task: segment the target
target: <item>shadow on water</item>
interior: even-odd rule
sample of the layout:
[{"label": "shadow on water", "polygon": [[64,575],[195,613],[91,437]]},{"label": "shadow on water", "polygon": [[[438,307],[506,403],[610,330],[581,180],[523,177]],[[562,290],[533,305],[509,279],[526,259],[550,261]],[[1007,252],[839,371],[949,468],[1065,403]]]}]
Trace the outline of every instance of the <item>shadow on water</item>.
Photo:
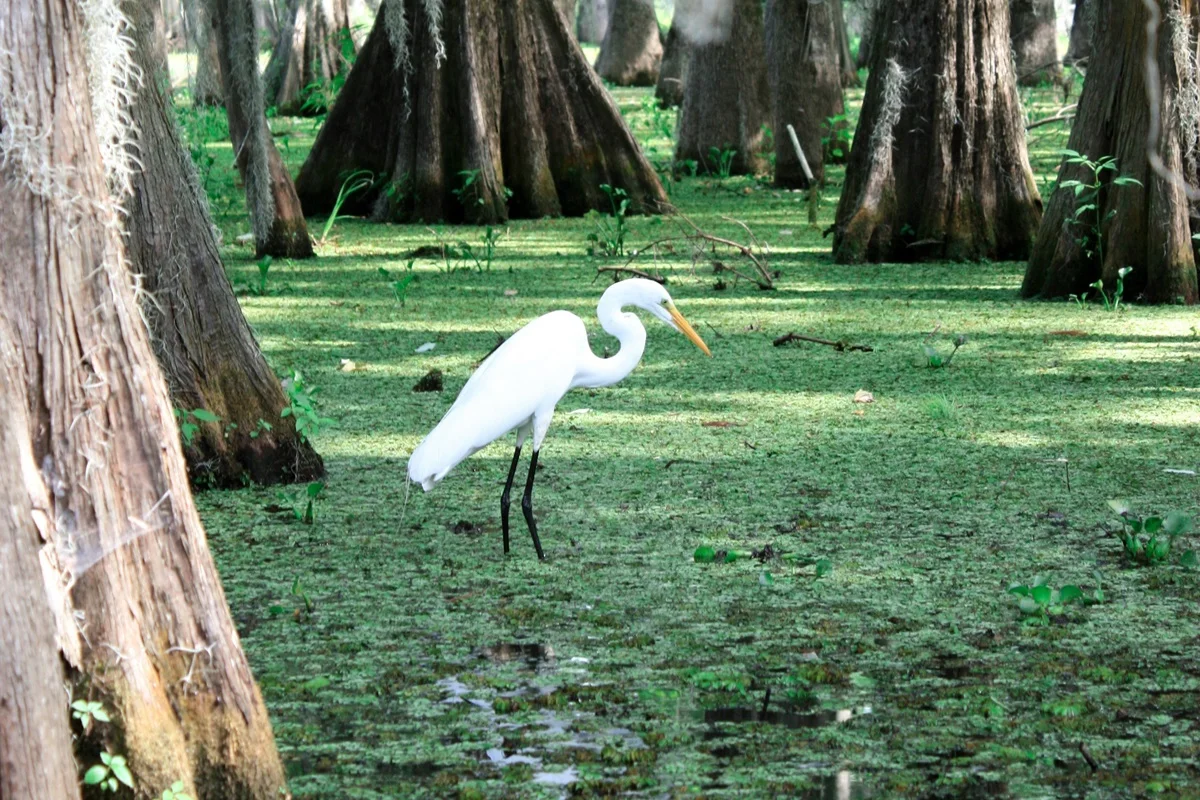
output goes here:
[{"label": "shadow on water", "polygon": [[514,662],[523,662],[526,667],[532,670],[536,670],[544,668],[553,668],[557,664],[555,653],[552,647],[536,643],[502,643],[484,647],[478,651],[479,658],[485,658],[495,664],[504,664]]}]

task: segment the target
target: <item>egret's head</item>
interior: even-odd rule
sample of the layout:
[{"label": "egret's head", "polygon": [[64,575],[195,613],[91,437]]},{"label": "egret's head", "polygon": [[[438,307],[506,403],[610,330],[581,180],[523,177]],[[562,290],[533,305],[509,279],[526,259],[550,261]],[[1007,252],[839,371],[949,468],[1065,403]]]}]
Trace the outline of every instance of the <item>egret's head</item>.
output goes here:
[{"label": "egret's head", "polygon": [[668,325],[683,334],[705,353],[711,357],[711,352],[701,338],[675,306],[669,294],[661,284],[645,279],[636,278],[624,281],[617,285],[628,284],[628,302],[643,308]]}]

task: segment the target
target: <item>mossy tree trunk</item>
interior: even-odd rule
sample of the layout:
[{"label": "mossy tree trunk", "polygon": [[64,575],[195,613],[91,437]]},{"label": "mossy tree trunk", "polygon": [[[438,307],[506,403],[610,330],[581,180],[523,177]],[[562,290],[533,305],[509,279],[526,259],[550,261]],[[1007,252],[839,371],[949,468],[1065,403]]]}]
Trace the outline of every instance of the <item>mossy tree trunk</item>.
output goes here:
[{"label": "mossy tree trunk", "polygon": [[580,0],[577,18],[577,33],[578,41],[597,44],[602,43],[607,33],[612,0]]},{"label": "mossy tree trunk", "polygon": [[[633,210],[652,211],[667,201],[661,185],[605,88],[571,36],[553,0],[513,0],[500,5],[484,0],[445,0],[441,16],[442,55],[419,0],[403,0],[395,9],[385,5],[296,181],[306,213],[324,213],[332,207],[346,174],[366,169],[378,178],[372,189],[353,195],[343,209],[346,213],[369,213],[377,220],[493,223],[510,217],[575,216],[593,209],[609,210],[611,201],[600,187],[603,183],[627,191]],[[398,67],[387,20],[396,10],[405,15],[407,69]]]},{"label": "mossy tree trunk", "polygon": [[767,169],[766,144],[763,128],[770,121],[770,98],[766,70],[762,7],[759,0],[733,0],[731,31],[725,39],[693,45],[680,113],[675,157],[677,161],[696,160],[711,174],[721,169],[719,153],[735,151],[728,167],[730,174],[764,173]]},{"label": "mossy tree trunk", "polygon": [[[1060,186],[1065,179],[1091,182],[1091,172],[1080,165],[1064,165],[1059,174],[1059,186],[1051,195],[1021,289],[1023,296],[1052,298],[1088,292],[1090,284],[1101,279],[1110,293],[1115,287],[1118,269],[1133,267],[1124,280],[1124,297],[1154,303],[1197,302],[1197,270],[1192,235],[1200,232],[1200,222],[1190,211],[1184,188],[1152,171],[1145,148],[1150,131],[1150,110],[1156,106],[1162,123],[1153,150],[1168,170],[1195,186],[1200,170],[1200,94],[1195,67],[1198,11],[1195,0],[1170,0],[1161,20],[1154,57],[1161,75],[1161,97],[1147,97],[1143,67],[1146,56],[1146,12],[1143,3],[1126,0],[1097,0],[1095,52],[1105,57],[1091,60],[1067,147],[1095,160],[1105,156],[1115,157],[1117,169],[1102,172],[1104,184],[1093,210],[1085,210],[1078,222],[1075,189]],[[1113,185],[1112,178],[1123,175],[1137,179],[1142,185]],[[1099,222],[1102,247],[1096,247],[1092,231]],[[1092,239],[1085,248],[1077,241],[1085,236]]]},{"label": "mossy tree trunk", "polygon": [[656,100],[661,108],[679,107],[682,103],[684,83],[686,79],[687,66],[690,59],[691,45],[681,32],[679,27],[673,24],[668,33],[664,47],[664,53],[655,92]]},{"label": "mossy tree trunk", "polygon": [[1058,57],[1055,0],[1010,0],[1010,31],[1017,78],[1020,85],[1034,86],[1049,82],[1057,83],[1062,81],[1061,64]]},{"label": "mossy tree trunk", "polygon": [[[0,5],[0,126],[35,159],[8,159],[0,168],[0,246],[7,260],[0,278],[0,366],[4,438],[5,534],[28,537],[32,518],[40,549],[41,592],[22,600],[22,612],[48,607],[54,622],[28,643],[39,651],[21,656],[42,664],[29,680],[42,682],[48,644],[73,695],[101,701],[113,718],[76,739],[78,763],[90,765],[98,748],[124,754],[146,798],[181,780],[192,797],[276,800],[287,788],[265,708],[242,651],[191,495],[166,387],[133,295],[116,204],[106,188],[88,86],[79,5],[73,0],[45,0]],[[54,791],[10,795],[4,773],[5,796],[72,797],[76,791],[56,786],[75,769],[62,765],[62,740],[71,734],[65,696],[59,683],[54,732],[41,732],[39,768],[64,772],[49,776]],[[28,541],[15,554],[27,585],[30,560]],[[32,684],[29,703],[45,691]],[[46,180],[46,176],[69,176],[69,181]]]},{"label": "mossy tree trunk", "polygon": [[834,256],[837,262],[1008,259],[1027,259],[1041,213],[1041,203],[1027,157],[1024,129],[1009,44],[1007,0],[919,0],[886,5],[873,45],[870,74],[834,226]]},{"label": "mossy tree trunk", "polygon": [[254,20],[253,5],[242,0],[206,0],[210,19],[217,41],[230,135],[239,172],[244,182],[255,241],[256,254],[299,259],[315,256],[293,182],[274,144],[266,118],[262,83],[257,62],[257,36]]},{"label": "mossy tree trunk", "polygon": [[765,15],[766,51],[773,112],[772,126],[776,158],[775,181],[777,185],[792,188],[805,188],[808,182],[785,126],[792,125],[816,182],[824,182],[823,146],[822,139],[829,130],[828,119],[843,114],[842,68],[836,6],[833,2],[811,3],[806,0],[767,0]]},{"label": "mossy tree trunk", "polygon": [[280,115],[316,115],[327,111],[325,100],[339,75],[348,70],[353,59],[355,47],[350,32],[351,25],[347,0],[291,0],[287,16],[263,76],[266,106],[276,106]]},{"label": "mossy tree trunk", "polygon": [[1066,63],[1071,64],[1086,62],[1091,54],[1096,16],[1096,0],[1076,0],[1069,39],[1068,49],[1065,59]]},{"label": "mossy tree trunk", "polygon": [[619,86],[654,86],[657,82],[664,51],[653,0],[612,0],[613,5],[607,32],[595,65],[600,77]]},{"label": "mossy tree trunk", "polygon": [[279,382],[267,364],[242,313],[224,271],[205,198],[200,191],[189,156],[184,150],[164,92],[166,64],[155,57],[154,35],[159,14],[157,0],[123,0],[122,10],[132,24],[135,60],[144,77],[129,111],[136,133],[135,153],[142,167],[133,176],[133,194],[127,205],[129,262],[153,300],[143,304],[155,354],[167,380],[173,407],[186,413],[201,408],[221,418],[217,424],[187,420],[200,426],[184,449],[193,483],[198,486],[242,487],[248,480],[264,484],[312,480],[323,474],[323,463],[310,444],[300,441],[293,418],[279,416],[288,403]]}]

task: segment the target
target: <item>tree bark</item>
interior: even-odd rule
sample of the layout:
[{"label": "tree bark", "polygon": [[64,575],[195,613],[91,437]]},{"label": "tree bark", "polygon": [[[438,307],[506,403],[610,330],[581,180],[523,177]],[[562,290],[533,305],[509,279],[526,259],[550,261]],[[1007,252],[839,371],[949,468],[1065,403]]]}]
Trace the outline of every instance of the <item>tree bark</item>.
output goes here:
[{"label": "tree bark", "polygon": [[1024,130],[1009,45],[1008,12],[1005,0],[917,0],[910,4],[889,4],[880,20],[882,27],[872,44],[872,65],[836,217],[834,255],[837,262],[942,260],[1026,259],[1041,215],[1041,204],[1028,161]]},{"label": "tree bark", "polygon": [[679,118],[676,161],[696,160],[712,173],[719,168],[717,152],[735,150],[730,166],[730,174],[764,173],[767,167],[764,127],[770,119],[770,98],[766,70],[761,0],[733,0],[732,28],[726,40],[693,45]]},{"label": "tree bark", "polygon": [[1019,85],[1034,86],[1049,82],[1060,83],[1062,79],[1062,71],[1057,48],[1057,30],[1054,0],[1010,0],[1010,33],[1017,77]]},{"label": "tree bark", "polygon": [[595,65],[597,71],[602,78],[619,86],[652,86],[657,83],[663,52],[661,34],[652,0],[614,0],[607,32]]},{"label": "tree bark", "polygon": [[664,47],[664,53],[656,86],[655,96],[660,108],[678,107],[682,104],[684,83],[686,79],[687,66],[691,56],[691,45],[678,27],[673,24],[668,33]]},{"label": "tree bark", "polygon": [[844,12],[844,5],[843,0],[835,0],[832,10],[837,39],[838,51],[838,62],[841,73],[841,86],[846,87],[859,87],[860,83],[854,58],[850,51],[849,38]]},{"label": "tree bark", "polygon": [[167,380],[173,407],[186,412],[202,408],[220,417],[219,423],[203,423],[184,451],[194,486],[242,487],[250,480],[262,484],[315,480],[323,474],[323,463],[310,444],[300,441],[293,418],[279,416],[288,403],[279,382],[267,364],[242,313],[223,268],[205,197],[198,187],[193,165],[180,140],[164,91],[166,64],[155,59],[154,33],[158,14],[156,0],[123,0],[122,10],[132,24],[135,60],[144,77],[129,112],[138,136],[134,150],[142,168],[133,175],[133,194],[127,206],[129,262],[153,300],[143,304],[155,354]]},{"label": "tree bark", "polygon": [[[1197,302],[1197,270],[1192,235],[1200,232],[1200,221],[1189,215],[1189,203],[1182,188],[1152,171],[1146,153],[1152,103],[1156,103],[1162,123],[1154,151],[1170,171],[1195,185],[1200,172],[1200,90],[1195,69],[1198,8],[1195,0],[1175,0],[1165,9],[1157,35],[1158,50],[1153,55],[1161,76],[1161,97],[1148,98],[1144,81],[1147,15],[1143,3],[1096,0],[1095,51],[1105,55],[1090,64],[1067,147],[1095,160],[1105,156],[1115,157],[1117,169],[1101,173],[1104,184],[1093,211],[1084,210],[1084,222],[1076,222],[1076,197],[1074,189],[1060,186],[1063,180],[1092,181],[1091,172],[1076,164],[1061,167],[1058,186],[1051,196],[1021,288],[1022,296],[1051,298],[1088,292],[1090,284],[1100,278],[1111,293],[1121,267],[1133,267],[1124,281],[1124,297],[1154,303]],[[1096,239],[1090,229],[1100,222],[1102,249],[1093,241],[1081,247],[1079,238]],[[1110,181],[1119,174],[1137,179],[1141,184],[1117,186]]]},{"label": "tree bark", "polygon": [[355,48],[350,32],[351,26],[347,0],[291,0],[287,16],[263,76],[264,89],[267,106],[276,106],[278,114],[307,116],[327,113],[326,100],[334,91],[336,79],[345,74],[353,60]]},{"label": "tree bark", "polygon": [[[602,183],[627,191],[633,210],[654,211],[666,202],[665,193],[609,95],[572,38],[552,0],[514,0],[499,5],[485,0],[446,0],[440,25],[446,48],[440,64],[421,2],[409,0],[397,9],[385,5],[296,182],[306,213],[324,213],[332,207],[346,174],[365,169],[378,178],[371,189],[354,194],[342,209],[347,213],[369,213],[377,220],[493,223],[513,217],[572,216],[612,207]],[[406,54],[412,69],[396,68],[396,53],[388,36],[387,18],[397,10],[403,12],[410,38]]]},{"label": "tree bark", "polygon": [[872,47],[881,26],[886,5],[893,0],[867,0],[865,3],[866,7],[863,11],[863,24],[858,51],[856,55],[855,64],[856,70],[870,67]]},{"label": "tree bark", "polygon": [[1087,62],[1091,54],[1096,18],[1096,0],[1076,0],[1065,63],[1074,65]]},{"label": "tree bark", "polygon": [[827,119],[844,114],[837,7],[831,2],[811,3],[806,0],[767,0],[765,18],[767,64],[772,100],[775,155],[775,184],[791,188],[805,188],[809,184],[785,127],[792,124],[817,184],[824,183],[823,138],[831,130]]},{"label": "tree bark", "polygon": [[579,42],[593,43],[598,44],[604,41],[608,28],[611,4],[612,0],[580,0],[579,10],[577,18],[577,37]]},{"label": "tree bark", "polygon": [[574,32],[576,29],[576,14],[577,0],[555,0],[556,4],[566,23],[568,31]]},{"label": "tree bark", "polygon": [[[73,757],[68,702],[63,692],[64,675],[54,638],[54,620],[48,601],[39,560],[41,541],[20,474],[33,466],[28,448],[29,425],[23,388],[19,386],[15,358],[8,352],[0,354],[0,462],[5,469],[0,485],[0,580],[5,590],[0,594],[0,798],[80,798],[78,778]],[[9,342],[9,334],[0,329],[0,341]]]},{"label": "tree bark", "polygon": [[196,50],[196,70],[192,78],[192,97],[194,106],[224,106],[224,94],[217,43],[205,0],[185,0],[185,12],[189,17],[189,26]]},{"label": "tree bark", "polygon": [[292,180],[274,144],[265,115],[263,88],[257,65],[257,48],[252,5],[240,0],[206,0],[217,40],[229,128],[239,172],[245,184],[247,205],[251,218],[257,254],[299,259],[313,257],[314,253],[304,217]]},{"label": "tree bark", "polygon": [[[11,397],[0,411],[21,455],[17,465],[6,460],[5,482],[19,503],[18,521],[31,515],[42,542],[43,593],[54,617],[54,632],[72,694],[103,702],[113,719],[78,740],[80,758],[93,758],[98,747],[124,754],[146,797],[180,779],[193,797],[276,798],[287,788],[265,708],[246,661],[190,493],[167,393],[133,295],[116,204],[105,185],[88,88],[78,4],[72,0],[44,0],[0,6],[0,127],[25,156],[6,159],[0,169],[0,245],[7,259],[0,277],[0,357]],[[32,796],[70,797],[71,791]]]}]

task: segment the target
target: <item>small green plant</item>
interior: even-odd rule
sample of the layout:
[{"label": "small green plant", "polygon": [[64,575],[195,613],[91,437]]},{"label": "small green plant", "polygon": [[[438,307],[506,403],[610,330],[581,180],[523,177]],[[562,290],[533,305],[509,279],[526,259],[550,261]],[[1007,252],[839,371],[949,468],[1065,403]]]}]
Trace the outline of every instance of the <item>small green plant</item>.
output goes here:
[{"label": "small green plant", "polygon": [[192,796],[185,792],[185,784],[181,781],[175,781],[169,788],[164,790],[159,800],[193,800]]},{"label": "small green plant", "polygon": [[476,207],[484,205],[484,198],[479,194],[478,185],[481,171],[477,169],[463,170],[458,172],[460,179],[460,186],[452,191],[464,208]]},{"label": "small green plant", "polygon": [[85,731],[90,725],[93,718],[97,721],[107,723],[112,720],[104,708],[103,704],[97,701],[75,700],[71,704],[72,717],[80,722]]},{"label": "small green plant", "polygon": [[341,185],[333,207],[325,223],[318,243],[324,245],[336,221],[347,216],[340,214],[340,210],[348,198],[357,192],[364,190],[374,185],[373,173],[365,169],[361,169],[352,172],[345,178]]},{"label": "small green plant", "polygon": [[[1102,215],[1100,197],[1104,184],[1103,173],[1117,170],[1117,160],[1111,156],[1102,156],[1094,161],[1074,150],[1065,149],[1060,151],[1065,158],[1065,165],[1078,165],[1090,174],[1087,180],[1066,180],[1059,183],[1060,189],[1073,189],[1076,199],[1075,206],[1068,221],[1078,229],[1080,235],[1075,240],[1087,258],[1102,267],[1104,263],[1104,250],[1103,227],[1116,213],[1116,209],[1110,210],[1107,215]],[[1110,181],[1114,186],[1142,185],[1137,179],[1127,176],[1116,176]]]},{"label": "small green plant", "polygon": [[1066,585],[1056,590],[1048,585],[1046,576],[1036,576],[1030,585],[1014,583],[1008,587],[1008,593],[1018,597],[1018,606],[1027,624],[1048,624],[1050,615],[1059,615],[1063,613],[1066,605],[1083,600],[1084,594],[1078,585]]},{"label": "small green plant", "polygon": [[949,366],[958,350],[966,344],[968,340],[966,336],[961,334],[956,336],[952,339],[953,349],[949,354],[944,355],[935,347],[927,343],[922,345],[922,349],[926,359],[926,365],[931,368],[941,368]]},{"label": "small green plant", "polygon": [[272,425],[260,417],[257,422],[254,430],[250,431],[249,436],[252,439],[257,439],[261,434],[272,430]]},{"label": "small green plant", "polygon": [[931,419],[940,422],[945,422],[954,420],[956,416],[956,411],[954,403],[944,395],[933,395],[924,398],[922,401],[922,408]]},{"label": "small green plant", "polygon": [[175,408],[173,412],[179,426],[181,436],[186,446],[191,446],[200,427],[200,423],[216,423],[220,421],[220,417],[205,409],[201,408],[187,410]]},{"label": "small green plant", "polygon": [[853,133],[846,115],[841,114],[826,118],[823,124],[824,132],[821,139],[824,160],[829,163],[843,163],[847,160],[852,142]]},{"label": "small green plant", "polygon": [[1118,310],[1124,291],[1124,278],[1132,271],[1132,267],[1127,266],[1118,270],[1118,275],[1111,302],[1109,297],[1104,289],[1102,280],[1098,280],[1089,285],[1092,288],[1097,290],[1104,304],[1105,310],[1114,312]]},{"label": "small green plant", "polygon": [[716,168],[716,177],[720,180],[726,180],[731,176],[733,161],[738,151],[731,148],[719,148],[714,146],[709,148],[709,160]]},{"label": "small green plant", "polygon": [[[307,594],[302,588],[298,577],[296,577],[291,585],[290,592],[291,596],[299,600],[301,604],[292,611],[294,617],[298,620],[303,616],[311,615],[314,609],[314,604]],[[268,613],[272,616],[278,616],[288,613],[288,608],[280,604],[269,606]]]},{"label": "small green plant", "polygon": [[262,295],[266,293],[268,274],[273,261],[273,257],[269,255],[265,255],[257,262],[257,266],[259,273],[259,283],[257,289],[258,294]]},{"label": "small green plant", "polygon": [[629,201],[625,189],[601,183],[600,188],[610,199],[611,213],[600,218],[597,224],[597,230],[588,234],[587,239],[589,241],[588,254],[594,256],[616,257],[625,256],[625,240],[628,234],[627,214],[629,206]]},{"label": "small green plant", "polygon": [[695,159],[684,159],[675,162],[674,167],[676,174],[679,175],[686,169],[689,177],[697,177],[700,165],[699,161]]},{"label": "small green plant", "polygon": [[391,288],[396,301],[403,307],[406,303],[406,296],[408,288],[415,278],[414,265],[416,259],[410,259],[407,264],[406,269],[406,273],[398,279],[393,279],[390,273],[385,268],[381,267],[377,270]]},{"label": "small green plant", "polygon": [[86,772],[83,779],[84,784],[90,786],[98,786],[103,790],[116,793],[120,784],[124,784],[127,788],[134,789],[133,776],[127,765],[124,757],[103,750],[100,754],[101,763],[91,766]]},{"label": "small green plant", "polygon": [[[1165,563],[1169,558],[1177,538],[1190,530],[1191,518],[1179,512],[1171,512],[1164,516],[1152,516],[1142,517],[1134,513],[1130,505],[1122,500],[1109,500],[1108,505],[1120,518],[1123,527],[1118,533],[1126,556],[1131,562],[1144,565],[1155,565]],[[1190,549],[1181,554],[1180,563],[1185,566],[1193,567],[1197,565],[1197,556],[1194,550]]]},{"label": "small green plant", "polygon": [[290,404],[279,413],[281,417],[293,417],[297,431],[303,441],[308,442],[323,429],[336,423],[333,419],[320,416],[314,398],[318,389],[305,383],[302,374],[295,370],[291,378],[284,380],[282,384]]}]

